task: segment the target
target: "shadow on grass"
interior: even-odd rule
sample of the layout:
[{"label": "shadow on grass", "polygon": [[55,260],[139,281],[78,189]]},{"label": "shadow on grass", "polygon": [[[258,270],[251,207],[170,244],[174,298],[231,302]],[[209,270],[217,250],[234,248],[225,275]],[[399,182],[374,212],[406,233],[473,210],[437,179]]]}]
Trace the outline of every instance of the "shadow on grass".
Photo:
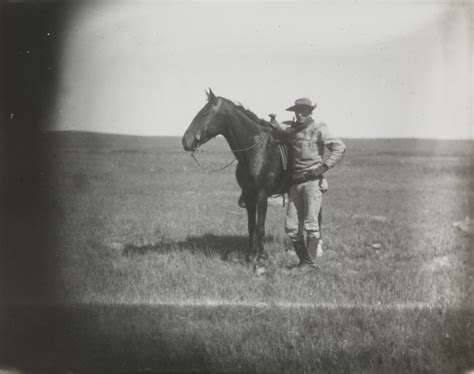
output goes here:
[{"label": "shadow on grass", "polygon": [[[248,245],[248,237],[236,235],[223,235],[205,234],[201,236],[188,236],[184,241],[174,241],[169,239],[163,238],[159,243],[143,245],[139,246],[131,244],[127,244],[123,250],[123,255],[128,256],[141,255],[145,255],[149,253],[167,253],[179,251],[187,251],[193,253],[200,253],[210,257],[219,257],[226,262],[232,256],[243,257],[247,253]],[[271,234],[265,237],[265,243],[271,243],[276,240]]]}]

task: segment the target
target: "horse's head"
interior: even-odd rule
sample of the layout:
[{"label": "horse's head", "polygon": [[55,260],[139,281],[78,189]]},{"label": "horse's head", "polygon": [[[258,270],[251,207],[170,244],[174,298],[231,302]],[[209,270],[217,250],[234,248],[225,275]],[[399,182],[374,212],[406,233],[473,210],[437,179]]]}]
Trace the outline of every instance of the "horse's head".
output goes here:
[{"label": "horse's head", "polygon": [[186,151],[194,151],[201,145],[205,143],[214,137],[222,133],[222,129],[223,123],[222,118],[222,114],[219,110],[223,101],[221,98],[217,98],[210,88],[208,93],[206,90],[208,101],[200,111],[196,115],[183,136],[182,141],[183,146]]}]

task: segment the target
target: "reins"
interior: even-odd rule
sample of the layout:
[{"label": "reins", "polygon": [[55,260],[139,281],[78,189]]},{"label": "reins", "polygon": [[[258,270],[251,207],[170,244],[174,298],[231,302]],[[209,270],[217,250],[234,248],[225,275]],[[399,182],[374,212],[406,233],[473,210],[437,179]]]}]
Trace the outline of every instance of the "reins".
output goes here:
[{"label": "reins", "polygon": [[227,164],[223,167],[216,169],[209,169],[201,165],[197,159],[192,151],[191,156],[199,167],[207,171],[211,172],[215,172],[220,171],[225,169],[234,163],[237,159],[238,158],[234,158],[231,162]]},{"label": "reins", "polygon": [[[193,151],[192,153],[191,151],[191,156],[194,160],[198,166],[207,171],[211,172],[215,172],[223,170],[232,165],[237,159],[237,157],[234,157],[234,159],[223,167],[216,169],[209,169],[201,165],[200,163],[194,155],[195,151]],[[232,152],[244,152],[250,150],[254,148],[263,142],[264,138],[262,136],[259,141],[248,147],[240,149],[231,149]]]}]

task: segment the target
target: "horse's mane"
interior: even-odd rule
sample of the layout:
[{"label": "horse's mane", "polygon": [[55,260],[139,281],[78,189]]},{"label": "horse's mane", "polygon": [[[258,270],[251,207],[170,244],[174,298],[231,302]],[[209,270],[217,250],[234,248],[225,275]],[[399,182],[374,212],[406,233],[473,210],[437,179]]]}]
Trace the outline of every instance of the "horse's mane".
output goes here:
[{"label": "horse's mane", "polygon": [[267,121],[258,117],[257,115],[247,108],[242,105],[241,103],[237,102],[224,98],[220,97],[222,99],[226,102],[229,103],[236,109],[250,119],[254,121],[260,126],[271,131],[274,127]]}]

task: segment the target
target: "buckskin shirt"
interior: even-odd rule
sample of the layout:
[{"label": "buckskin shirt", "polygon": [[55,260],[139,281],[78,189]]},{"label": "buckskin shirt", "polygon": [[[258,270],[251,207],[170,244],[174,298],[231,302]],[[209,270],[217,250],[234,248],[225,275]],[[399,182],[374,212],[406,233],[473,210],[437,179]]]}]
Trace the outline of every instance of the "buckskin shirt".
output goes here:
[{"label": "buckskin shirt", "polygon": [[[300,177],[310,170],[315,169],[324,163],[330,168],[336,165],[342,158],[345,151],[345,145],[340,139],[332,136],[324,123],[317,123],[309,116],[304,123],[296,123],[285,129],[285,136],[292,149],[292,163],[293,177]],[[323,157],[326,146],[330,152],[328,159],[324,162]]]}]

